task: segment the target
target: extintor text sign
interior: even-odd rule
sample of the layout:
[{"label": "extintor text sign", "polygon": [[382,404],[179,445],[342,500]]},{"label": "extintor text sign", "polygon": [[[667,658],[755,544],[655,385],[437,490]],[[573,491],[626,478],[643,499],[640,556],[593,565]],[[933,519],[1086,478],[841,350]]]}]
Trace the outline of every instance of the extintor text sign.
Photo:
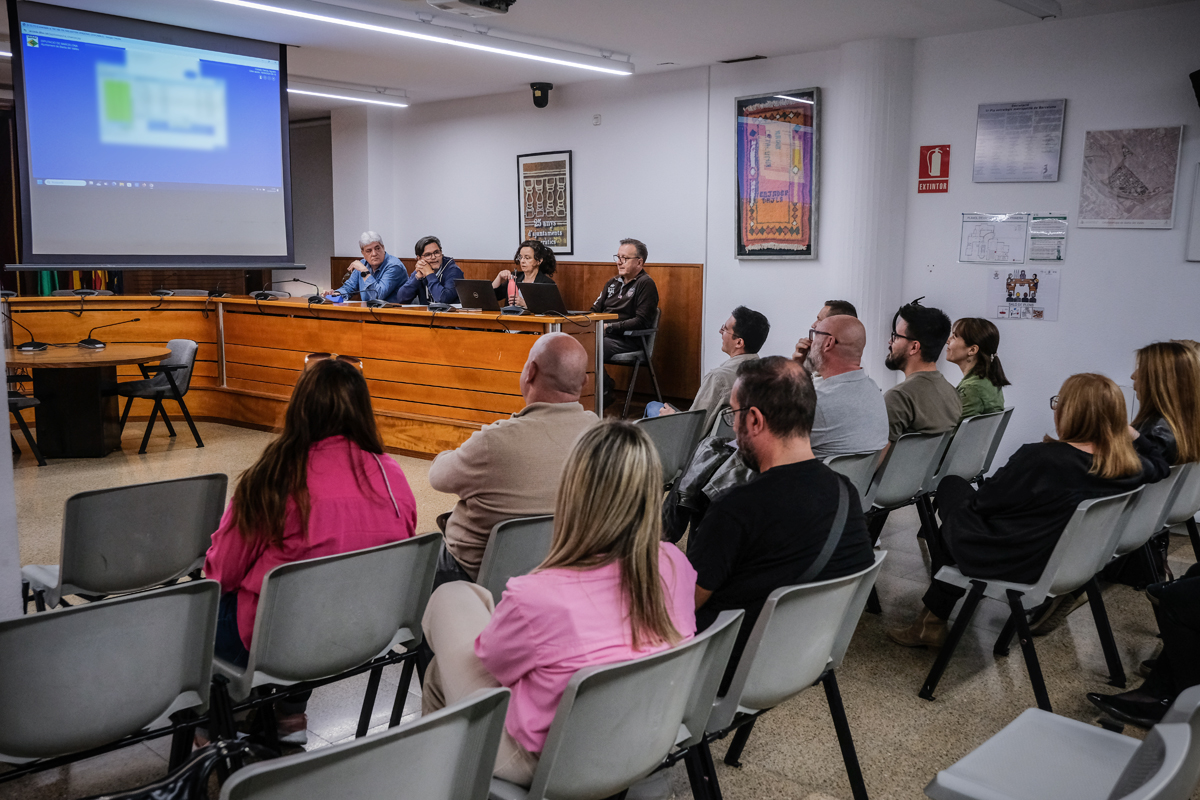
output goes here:
[{"label": "extintor text sign", "polygon": [[950,145],[920,146],[920,160],[917,193],[948,193],[950,161]]}]

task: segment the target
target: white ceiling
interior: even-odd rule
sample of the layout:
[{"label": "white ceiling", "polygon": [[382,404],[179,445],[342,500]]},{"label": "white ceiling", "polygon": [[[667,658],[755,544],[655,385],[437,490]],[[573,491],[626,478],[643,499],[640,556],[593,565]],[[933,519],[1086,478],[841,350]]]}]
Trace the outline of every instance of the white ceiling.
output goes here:
[{"label": "white ceiling", "polygon": [[[710,64],[754,55],[777,56],[832,48],[849,41],[878,37],[918,38],[1044,22],[995,0],[516,0],[507,14],[475,21],[503,31],[573,44],[592,52],[606,50],[628,55],[638,74]],[[532,80],[561,84],[586,80],[629,80],[575,69],[331,25],[203,0],[53,0],[53,4],[289,44],[289,74],[325,80],[406,90],[411,104],[524,90]],[[416,11],[463,23],[464,19],[435,10],[422,0],[339,0],[327,3],[329,15],[337,15],[340,6],[386,15],[412,16]],[[1066,18],[1163,5],[1169,0],[1060,0]],[[335,101],[291,95],[293,119],[324,115]]]}]

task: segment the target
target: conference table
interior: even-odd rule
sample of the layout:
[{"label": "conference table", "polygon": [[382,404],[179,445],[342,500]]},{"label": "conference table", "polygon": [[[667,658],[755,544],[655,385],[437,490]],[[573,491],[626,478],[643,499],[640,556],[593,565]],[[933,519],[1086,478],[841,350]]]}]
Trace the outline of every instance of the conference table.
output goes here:
[{"label": "conference table", "polygon": [[118,366],[134,365],[163,360],[172,352],[162,344],[117,344],[96,350],[69,345],[38,351],[6,350],[5,359],[8,367],[31,370],[34,397],[41,403],[34,408],[39,448],[45,458],[101,457],[120,447],[120,424],[117,398],[113,392]]},{"label": "conference table", "polygon": [[[435,313],[424,307],[370,308],[359,302],[311,305],[301,299],[258,301],[249,297],[92,296],[11,298],[5,302],[11,315],[40,341],[74,343],[96,326],[123,323],[101,331],[113,355],[118,345],[156,346],[161,354],[170,339],[191,339],[200,345],[186,401],[193,418],[267,430],[279,426],[294,384],[309,352],[329,352],[361,358],[381,436],[389,450],[425,457],[456,447],[482,426],[507,417],[525,406],[520,393],[520,375],[530,350],[540,335],[562,331],[576,338],[590,356],[582,404],[602,412],[594,378],[602,371],[603,322],[615,315],[515,316],[469,310]],[[115,364],[116,379],[140,379],[136,361]],[[152,403],[135,399],[129,419],[148,419]],[[17,328],[18,343],[29,336]],[[30,354],[9,353],[10,361]],[[44,436],[39,416],[38,437]]]}]

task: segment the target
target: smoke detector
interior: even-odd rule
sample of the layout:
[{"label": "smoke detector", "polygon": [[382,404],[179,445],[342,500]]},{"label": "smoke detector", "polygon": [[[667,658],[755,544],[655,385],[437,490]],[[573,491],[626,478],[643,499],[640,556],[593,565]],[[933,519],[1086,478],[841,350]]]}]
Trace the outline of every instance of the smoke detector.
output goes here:
[{"label": "smoke detector", "polygon": [[515,0],[427,0],[428,4],[440,10],[468,17],[482,17],[505,14],[511,6]]}]

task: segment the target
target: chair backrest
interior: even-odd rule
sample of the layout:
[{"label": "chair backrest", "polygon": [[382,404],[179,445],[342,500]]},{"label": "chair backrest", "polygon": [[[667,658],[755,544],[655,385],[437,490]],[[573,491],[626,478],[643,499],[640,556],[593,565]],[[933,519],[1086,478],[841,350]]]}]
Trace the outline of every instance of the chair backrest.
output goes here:
[{"label": "chair backrest", "polygon": [[1160,723],[1154,726],[1134,753],[1108,796],[1110,800],[1187,800],[1192,796],[1200,777],[1200,686],[1193,686],[1181,693]]},{"label": "chair backrest", "polygon": [[677,747],[686,748],[698,744],[705,733],[707,722],[710,716],[745,614],[742,609],[722,611],[714,622],[698,636],[709,639],[697,674],[683,719]]},{"label": "chair backrest", "polygon": [[1200,510],[1200,466],[1195,463],[1189,465],[1187,473],[1181,480],[1181,486],[1166,521],[1166,525],[1178,525],[1194,517]]},{"label": "chair backrest", "polygon": [[1120,556],[1134,551],[1146,544],[1149,539],[1164,529],[1167,516],[1181,487],[1181,480],[1193,465],[1185,464],[1171,467],[1169,476],[1157,482],[1144,485],[1136,498],[1130,502],[1127,511],[1127,520],[1114,554]]},{"label": "chair backrest", "polygon": [[495,601],[499,602],[509,578],[528,574],[543,561],[549,552],[553,534],[553,515],[545,515],[512,519],[498,523],[493,527],[484,551],[476,583],[491,592]]},{"label": "chair backrest", "polygon": [[284,564],[269,571],[263,583],[246,672],[253,675],[253,685],[296,682],[332,676],[359,665],[403,642],[412,648],[422,640],[420,622],[432,588],[441,539],[440,534],[430,533],[390,544],[342,554]]},{"label": "chair backrest", "polygon": [[[173,365],[185,365],[184,369],[173,371],[172,377],[181,395],[187,394],[198,350],[198,345],[195,341],[187,339],[172,339],[166,345],[171,351],[171,355],[159,363]],[[164,387],[168,385],[165,375],[160,375],[155,378],[161,381]]]},{"label": "chair backrest", "polygon": [[654,770],[674,747],[708,640],[699,636],[667,650],[634,660],[579,670],[570,680],[559,704],[528,793],[528,800],[592,800],[618,794]]},{"label": "chair backrest", "polygon": [[840,578],[803,585],[781,587],[770,594],[751,633],[726,695],[717,701],[705,728],[711,733],[727,727],[740,709],[758,710],[771,708],[812,686],[824,672],[840,663],[869,593],[869,587],[863,590],[864,582],[875,579],[885,554],[877,553],[873,565],[859,572]]},{"label": "chair backrest", "polygon": [[726,422],[721,411],[731,407],[726,405],[717,411],[713,425],[711,435],[724,439],[731,439],[735,438],[735,433],[731,424]]},{"label": "chair backrest", "polygon": [[223,513],[228,477],[223,474],[210,474],[190,478],[133,485],[80,493],[68,498],[64,514],[59,585],[71,585],[84,593],[104,595],[145,589],[160,585],[200,567]]},{"label": "chair backrest", "polygon": [[0,732],[0,761],[19,762],[77,752],[110,743],[138,731],[165,714],[189,708],[205,712],[208,702],[220,588],[216,581],[202,580],[105,601],[0,622]]},{"label": "chair backrest", "polygon": [[382,733],[309,752],[253,764],[236,772],[222,788],[220,800],[294,800],[298,798],[364,798],[411,797],[426,800],[486,800],[510,695],[509,690],[500,688],[476,692],[461,702]]},{"label": "chair backrest", "polygon": [[[911,433],[900,436],[890,447],[884,461],[875,474],[866,498],[870,504],[883,509],[895,508],[911,502],[929,482],[946,448],[951,432],[947,431],[942,433]],[[871,505],[866,505],[863,510],[868,510]]]},{"label": "chair backrest", "polygon": [[988,452],[981,474],[986,475],[990,470],[994,459],[1009,423],[1011,419],[1014,407],[1010,406],[1005,408],[999,425],[996,430],[993,442]]},{"label": "chair backrest", "polygon": [[702,435],[707,412],[702,409],[642,419],[637,422],[648,435],[656,447],[662,466],[664,483],[668,485],[672,484],[684,468]]},{"label": "chair backrest", "polygon": [[650,334],[642,339],[644,343],[646,358],[649,359],[653,357],[657,336],[662,314],[662,307],[656,309],[652,325],[654,332]]},{"label": "chair backrest", "polygon": [[859,494],[862,509],[869,508],[866,500],[880,456],[880,450],[860,453],[835,455],[824,459],[824,463],[834,471],[848,477]]},{"label": "chair backrest", "polygon": [[982,473],[993,444],[998,444],[996,433],[1002,423],[1007,412],[1003,410],[998,412],[983,414],[963,419],[954,434],[940,465],[925,487],[926,492],[935,491],[941,479],[950,475],[955,475],[969,481]]},{"label": "chair backrest", "polygon": [[1126,517],[1125,512],[1128,504],[1141,489],[1113,496],[1084,501],[1079,504],[1062,533],[1030,597],[1031,601],[1049,594],[1058,595],[1075,590],[1086,583],[1109,562],[1120,538]]}]

